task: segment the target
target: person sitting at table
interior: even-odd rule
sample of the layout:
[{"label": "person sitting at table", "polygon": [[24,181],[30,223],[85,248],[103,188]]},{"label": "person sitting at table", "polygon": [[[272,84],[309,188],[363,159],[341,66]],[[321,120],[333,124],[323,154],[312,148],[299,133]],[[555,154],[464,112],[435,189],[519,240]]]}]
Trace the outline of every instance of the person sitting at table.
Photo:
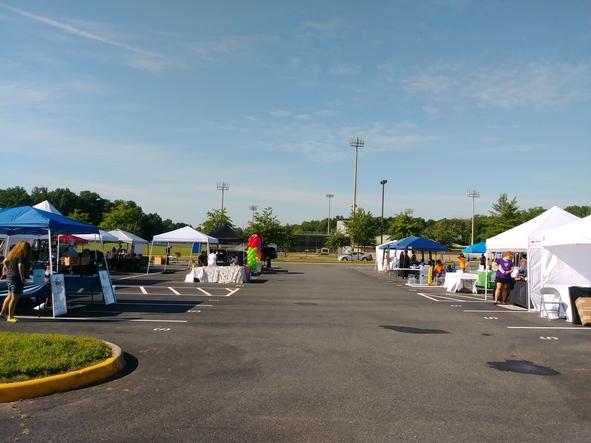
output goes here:
[{"label": "person sitting at table", "polygon": [[204,250],[203,249],[197,259],[197,262],[199,266],[207,266],[208,261],[208,257],[206,251]]}]

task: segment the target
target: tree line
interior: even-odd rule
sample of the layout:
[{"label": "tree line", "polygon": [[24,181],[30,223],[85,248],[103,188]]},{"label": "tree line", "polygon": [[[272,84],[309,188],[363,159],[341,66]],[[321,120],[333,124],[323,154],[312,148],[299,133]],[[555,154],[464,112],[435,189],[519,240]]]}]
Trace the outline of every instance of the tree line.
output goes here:
[{"label": "tree line", "polygon": [[[299,224],[282,224],[269,206],[255,213],[245,230],[234,225],[226,209],[208,211],[205,219],[195,227],[208,234],[224,226],[229,227],[240,237],[245,238],[254,233],[258,233],[265,243],[276,243],[282,251],[287,251],[295,244],[295,234],[327,234],[326,246],[332,249],[351,244],[359,246],[373,246],[381,233],[394,239],[400,239],[412,235],[426,237],[448,246],[456,244],[467,245],[471,240],[471,218],[446,218],[437,220],[414,217],[406,211],[383,219],[374,216],[360,207],[346,219],[341,214],[329,219],[303,221]],[[45,187],[34,187],[30,193],[20,186],[0,189],[0,208],[32,205],[48,200],[63,214],[77,220],[92,224],[106,230],[123,229],[150,240],[155,235],[192,224],[174,222],[155,213],[144,213],[141,207],[132,201],[117,200],[111,201],[94,192],[86,190],[76,194],[67,188],[59,188],[50,191]],[[520,210],[516,198],[511,198],[506,194],[501,194],[487,215],[475,215],[474,222],[475,242],[483,241],[535,217],[546,210],[541,207]],[[580,217],[591,215],[591,206],[570,205],[563,209]],[[344,221],[348,234],[336,233],[337,221]]]}]

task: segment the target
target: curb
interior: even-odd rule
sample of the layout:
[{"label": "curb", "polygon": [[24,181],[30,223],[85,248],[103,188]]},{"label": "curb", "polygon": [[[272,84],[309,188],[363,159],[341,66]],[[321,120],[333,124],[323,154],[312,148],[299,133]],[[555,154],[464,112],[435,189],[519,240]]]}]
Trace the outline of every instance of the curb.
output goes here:
[{"label": "curb", "polygon": [[115,374],[124,367],[125,361],[120,347],[112,343],[104,341],[112,348],[112,357],[92,366],[61,374],[19,382],[9,383],[0,383],[0,403],[10,402],[23,399],[37,397],[79,388],[105,379]]}]

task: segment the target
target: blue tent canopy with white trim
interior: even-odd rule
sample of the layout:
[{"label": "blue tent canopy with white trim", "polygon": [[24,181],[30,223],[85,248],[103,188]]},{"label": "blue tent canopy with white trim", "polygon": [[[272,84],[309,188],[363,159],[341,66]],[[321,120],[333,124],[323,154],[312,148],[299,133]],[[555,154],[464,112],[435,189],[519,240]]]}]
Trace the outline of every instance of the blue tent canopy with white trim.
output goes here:
[{"label": "blue tent canopy with white trim", "polygon": [[474,244],[467,247],[462,250],[463,253],[485,253],[486,251],[486,242],[480,242]]},{"label": "blue tent canopy with white trim", "polygon": [[49,231],[53,234],[91,234],[99,232],[98,228],[89,224],[78,221],[62,215],[49,212],[28,206],[0,209],[0,233],[11,236],[16,235],[43,235]]}]

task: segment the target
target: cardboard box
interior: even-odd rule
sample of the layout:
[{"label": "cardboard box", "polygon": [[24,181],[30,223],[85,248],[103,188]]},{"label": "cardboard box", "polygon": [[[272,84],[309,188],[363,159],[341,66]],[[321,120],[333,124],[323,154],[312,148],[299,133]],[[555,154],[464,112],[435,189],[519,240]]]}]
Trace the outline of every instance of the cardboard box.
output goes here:
[{"label": "cardboard box", "polygon": [[90,262],[90,257],[86,256],[81,256],[83,257],[64,257],[64,265],[67,266],[84,266],[89,264]]},{"label": "cardboard box", "polygon": [[583,326],[591,326],[591,297],[578,297],[575,302],[577,309],[579,315]]},{"label": "cardboard box", "polygon": [[153,256],[153,261],[154,265],[161,265],[165,264],[165,258],[160,256],[155,256],[154,258]]}]

